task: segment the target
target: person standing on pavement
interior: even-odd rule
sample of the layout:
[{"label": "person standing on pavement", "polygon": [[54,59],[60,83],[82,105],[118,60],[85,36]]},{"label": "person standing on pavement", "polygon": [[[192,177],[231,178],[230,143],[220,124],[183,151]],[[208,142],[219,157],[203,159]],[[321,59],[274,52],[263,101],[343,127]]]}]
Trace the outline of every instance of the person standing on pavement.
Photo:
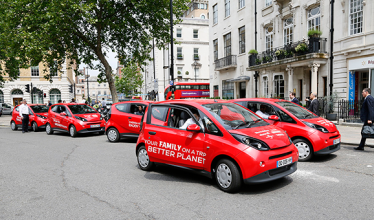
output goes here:
[{"label": "person standing on pavement", "polygon": [[319,102],[317,98],[317,94],[315,93],[311,93],[310,95],[310,99],[306,99],[306,101],[310,101],[310,104],[308,110],[319,116],[320,115],[319,112]]},{"label": "person standing on pavement", "polygon": [[104,98],[102,98],[102,107],[104,107],[105,108],[107,103],[106,102]]},{"label": "person standing on pavement", "polygon": [[[362,122],[364,122],[364,123],[363,127],[368,125],[372,125],[372,124],[374,120],[374,98],[370,95],[371,91],[371,89],[369,88],[364,88],[362,92],[362,95],[364,99],[364,101],[361,108],[361,113],[360,117]],[[354,148],[356,150],[364,150],[364,146],[366,141],[366,138],[362,136],[361,139],[361,141],[358,147]]]},{"label": "person standing on pavement", "polygon": [[28,108],[27,103],[25,99],[23,100],[23,104],[19,106],[19,115],[21,116],[22,122],[22,133],[28,132],[29,116],[29,106]]},{"label": "person standing on pavement", "polygon": [[50,100],[49,99],[48,103],[49,108],[52,104]]},{"label": "person standing on pavement", "polygon": [[300,104],[299,100],[295,97],[297,95],[293,92],[290,92],[289,95],[289,97],[291,101],[292,102],[298,105],[300,105]]}]

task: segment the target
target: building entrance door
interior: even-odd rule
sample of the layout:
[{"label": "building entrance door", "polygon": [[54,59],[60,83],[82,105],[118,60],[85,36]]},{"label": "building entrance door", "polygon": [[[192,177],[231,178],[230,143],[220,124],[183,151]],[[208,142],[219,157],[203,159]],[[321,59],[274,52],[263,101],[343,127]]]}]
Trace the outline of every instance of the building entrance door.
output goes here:
[{"label": "building entrance door", "polygon": [[13,98],[13,106],[16,106],[21,104],[22,102],[22,98]]},{"label": "building entrance door", "polygon": [[240,98],[246,98],[246,82],[241,82],[239,83],[240,85]]}]

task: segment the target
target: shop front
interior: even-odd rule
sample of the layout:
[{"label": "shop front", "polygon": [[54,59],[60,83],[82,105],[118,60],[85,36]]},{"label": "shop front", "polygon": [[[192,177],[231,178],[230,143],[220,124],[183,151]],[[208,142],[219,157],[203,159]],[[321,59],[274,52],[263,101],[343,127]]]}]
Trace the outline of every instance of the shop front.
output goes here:
[{"label": "shop front", "polygon": [[363,98],[361,93],[364,88],[369,88],[374,89],[374,58],[372,55],[371,57],[367,57],[349,60],[348,63],[348,100],[353,101],[358,101],[363,99],[361,98]]}]

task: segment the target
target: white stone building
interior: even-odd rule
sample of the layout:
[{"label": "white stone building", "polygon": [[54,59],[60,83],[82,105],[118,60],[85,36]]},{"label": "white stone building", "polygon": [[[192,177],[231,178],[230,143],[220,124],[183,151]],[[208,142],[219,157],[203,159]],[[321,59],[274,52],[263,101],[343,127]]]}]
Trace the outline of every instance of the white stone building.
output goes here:
[{"label": "white stone building", "polygon": [[[210,58],[211,96],[242,98],[243,97],[260,97],[274,97],[287,98],[290,91],[295,92],[297,97],[303,100],[312,92],[316,92],[320,98],[329,95],[330,73],[330,47],[330,32],[331,8],[330,1],[324,0],[257,0],[257,58],[250,65],[248,52],[255,47],[255,1],[243,0],[212,0],[209,7],[210,13],[210,43],[214,46],[210,51]],[[349,72],[354,73],[355,82],[360,82],[356,87],[356,100],[360,98],[359,90],[372,84],[372,69],[374,65],[373,47],[374,39],[374,25],[369,21],[373,19],[371,12],[374,8],[374,2],[361,0],[344,0],[335,2],[334,19],[335,30],[334,39],[334,51],[333,90],[336,90],[341,98],[348,98]],[[319,39],[309,41],[308,30],[319,29],[322,33]],[[256,75],[257,77],[257,92],[256,92]],[[306,51],[302,51],[304,45]]]},{"label": "white stone building", "polygon": [[103,97],[106,100],[111,100],[111,95],[109,87],[109,85],[107,82],[101,83],[97,82],[97,76],[90,76],[88,79],[88,87],[87,84],[87,78],[85,78],[83,82],[84,82],[85,85],[84,88],[85,99],[87,99],[89,93],[89,95],[90,99],[93,101],[102,101]]},{"label": "white stone building", "polygon": [[[193,0],[189,5],[189,10],[185,12],[182,23],[174,25],[174,37],[176,41],[174,45],[174,77],[176,82],[209,82],[209,30],[208,9],[209,5],[207,0]],[[168,49],[162,50],[155,48],[154,55],[155,70],[153,67],[153,61],[149,61],[146,66],[143,67],[142,75],[144,76],[144,86],[141,93],[146,94],[154,90],[158,92],[158,100],[164,100],[164,91],[166,86],[169,85],[170,77],[169,67],[170,65],[170,57]],[[153,57],[153,50],[150,55]],[[155,77],[157,82],[155,87]]]}]

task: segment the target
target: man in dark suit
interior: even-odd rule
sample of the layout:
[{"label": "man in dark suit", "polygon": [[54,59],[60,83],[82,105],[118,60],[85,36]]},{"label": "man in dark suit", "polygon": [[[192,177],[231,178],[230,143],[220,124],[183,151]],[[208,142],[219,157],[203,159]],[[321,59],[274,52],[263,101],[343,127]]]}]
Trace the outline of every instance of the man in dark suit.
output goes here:
[{"label": "man in dark suit", "polygon": [[290,92],[289,95],[291,102],[296,103],[294,104],[300,105],[299,101],[295,96],[297,95],[293,92]]},{"label": "man in dark suit", "polygon": [[315,93],[311,93],[310,96],[310,100],[308,98],[307,101],[310,101],[310,105],[309,104],[308,110],[319,116],[320,115],[319,112],[319,102],[317,98],[317,94]]},{"label": "man in dark suit", "polygon": [[[361,113],[360,117],[363,123],[365,124],[362,126],[370,125],[373,123],[374,119],[374,98],[370,95],[371,91],[371,89],[369,88],[364,88],[362,92],[362,95],[364,99],[364,101],[361,108]],[[366,138],[362,137],[361,140],[360,145],[357,147],[353,149],[357,150],[364,150],[364,146],[366,141]]]}]

